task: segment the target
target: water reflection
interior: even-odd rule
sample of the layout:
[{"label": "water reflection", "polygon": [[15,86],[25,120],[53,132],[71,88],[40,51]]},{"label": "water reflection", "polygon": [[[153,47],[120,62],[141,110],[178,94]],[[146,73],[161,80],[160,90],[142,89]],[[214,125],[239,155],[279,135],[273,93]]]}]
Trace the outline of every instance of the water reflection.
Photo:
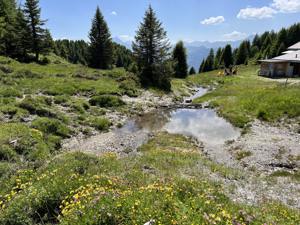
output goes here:
[{"label": "water reflection", "polygon": [[195,90],[197,90],[195,94],[189,98],[192,99],[192,100],[197,98],[200,97],[201,97],[207,93],[208,93],[208,89],[206,88],[200,87]]},{"label": "water reflection", "polygon": [[165,129],[168,133],[181,134],[188,136],[194,137],[205,144],[213,146],[214,145],[224,144],[225,141],[235,139],[239,137],[239,131],[232,126],[232,125],[222,118],[218,116],[216,112],[210,109],[177,109],[175,110],[157,110],[139,117],[126,123],[122,128],[117,130],[117,133],[121,134],[125,134],[139,132],[141,131],[150,133],[151,132],[158,132]]},{"label": "water reflection", "polygon": [[171,117],[171,111],[169,110],[163,109],[159,109],[145,114],[141,116],[137,117],[134,119],[130,120],[121,128],[117,130],[117,132],[124,133],[130,133],[137,132],[141,130],[148,132],[156,132],[160,131],[164,127],[166,123],[168,123]]},{"label": "water reflection", "polygon": [[222,144],[226,141],[238,138],[240,132],[232,126],[232,125],[222,118],[218,116],[216,112],[210,109],[177,109],[171,113],[170,121],[164,126],[164,129],[170,133],[182,134],[188,136],[194,137],[208,145],[217,145]]},{"label": "water reflection", "polygon": [[[224,144],[228,140],[232,140],[238,138],[240,134],[238,130],[233,127],[229,122],[218,116],[214,110],[208,109],[177,109],[173,110],[159,109],[149,113],[148,113],[129,121],[121,128],[115,131],[120,135],[124,135],[143,132],[144,133],[158,132],[162,130],[166,130],[170,133],[181,134],[195,138],[207,145],[213,146],[215,145]],[[194,99],[202,96],[208,92],[208,89],[202,88],[198,88],[196,94],[190,97],[189,99]]]}]

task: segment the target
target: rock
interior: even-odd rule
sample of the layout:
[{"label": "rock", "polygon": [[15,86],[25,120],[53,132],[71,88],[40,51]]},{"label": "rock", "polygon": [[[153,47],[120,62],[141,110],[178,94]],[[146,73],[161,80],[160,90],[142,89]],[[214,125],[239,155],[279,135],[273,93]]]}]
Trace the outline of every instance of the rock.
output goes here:
[{"label": "rock", "polygon": [[192,103],[192,99],[187,99],[186,98],[185,103]]}]

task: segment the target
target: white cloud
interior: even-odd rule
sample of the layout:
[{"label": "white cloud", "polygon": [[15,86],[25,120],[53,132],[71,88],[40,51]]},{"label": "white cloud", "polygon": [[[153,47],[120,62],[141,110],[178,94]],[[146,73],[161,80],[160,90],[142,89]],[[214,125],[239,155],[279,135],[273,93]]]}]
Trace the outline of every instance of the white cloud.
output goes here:
[{"label": "white cloud", "polygon": [[237,18],[242,19],[259,19],[272,18],[275,13],[276,15],[277,11],[272,8],[268,7],[257,8],[247,7],[249,8],[241,9],[237,16]]},{"label": "white cloud", "polygon": [[291,13],[300,12],[300,0],[273,0],[273,3],[270,5],[279,11],[280,12],[287,13]]},{"label": "white cloud", "polygon": [[135,38],[129,35],[119,35],[118,38],[125,42],[131,41],[135,40],[133,39]]},{"label": "white cloud", "polygon": [[244,39],[248,36],[246,35],[248,34],[236,31],[231,32],[233,33],[224,34],[223,37],[225,40],[230,41],[235,41]]},{"label": "white cloud", "polygon": [[116,11],[112,11],[111,14],[111,15],[116,16],[117,16],[117,12]]},{"label": "white cloud", "polygon": [[206,25],[215,25],[223,23],[225,20],[226,19],[222,16],[218,16],[216,17],[212,17],[205,19],[202,21],[201,20],[201,24]]}]

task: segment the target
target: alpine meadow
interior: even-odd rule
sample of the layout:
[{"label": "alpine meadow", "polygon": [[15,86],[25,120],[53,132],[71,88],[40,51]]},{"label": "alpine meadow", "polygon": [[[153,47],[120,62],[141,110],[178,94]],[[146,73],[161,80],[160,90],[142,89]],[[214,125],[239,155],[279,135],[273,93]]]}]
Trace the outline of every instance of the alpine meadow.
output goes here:
[{"label": "alpine meadow", "polygon": [[156,1],[133,0],[129,1],[113,0],[70,1],[62,0],[0,0],[0,225],[213,225],[300,225],[300,0],[254,0],[249,4],[243,1],[212,0],[208,2],[191,0]]}]

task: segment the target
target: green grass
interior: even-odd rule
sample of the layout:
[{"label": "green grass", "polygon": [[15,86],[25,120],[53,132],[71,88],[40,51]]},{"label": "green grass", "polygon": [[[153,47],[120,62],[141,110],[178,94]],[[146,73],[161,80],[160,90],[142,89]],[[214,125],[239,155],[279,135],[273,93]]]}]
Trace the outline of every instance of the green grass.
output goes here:
[{"label": "green grass", "polygon": [[265,121],[273,122],[283,117],[295,118],[300,116],[300,84],[292,84],[285,86],[284,82],[279,82],[275,80],[262,78],[257,76],[258,66],[248,66],[246,67],[240,67],[238,76],[222,77],[217,75],[217,71],[202,74],[194,76],[190,76],[187,80],[199,85],[207,85],[214,86],[216,89],[202,97],[195,100],[195,103],[199,103],[209,101],[212,106],[217,108],[221,114],[235,125],[239,127],[244,127],[249,122],[256,118]]},{"label": "green grass", "polygon": [[[121,68],[109,70],[101,70],[93,69],[80,65],[71,64],[53,54],[48,56],[50,63],[46,65],[42,65],[35,63],[23,64],[12,59],[0,56],[0,121],[3,121],[3,127],[7,123],[15,124],[17,131],[21,129],[25,135],[30,136],[31,132],[30,127],[41,132],[42,138],[46,145],[45,149],[37,151],[29,147],[27,151],[19,152],[16,158],[14,154],[15,150],[12,150],[6,146],[0,152],[0,161],[15,161],[24,154],[25,159],[36,159],[46,158],[46,152],[55,152],[60,149],[62,139],[68,138],[72,135],[76,135],[81,132],[86,133],[90,133],[95,130],[102,131],[108,130],[112,123],[106,119],[106,109],[113,110],[122,110],[125,104],[119,96],[123,94],[127,94],[134,97],[140,93],[140,88],[136,77],[130,73]],[[3,130],[0,134],[7,135],[9,140],[9,134]],[[31,150],[33,155],[29,157]],[[13,126],[9,124],[5,126]]]},{"label": "green grass", "polygon": [[199,166],[203,157],[199,153],[197,147],[187,138],[177,135],[172,135],[165,133],[157,134],[148,144],[141,147],[139,155],[119,159],[112,153],[98,157],[81,153],[70,153],[58,156],[40,169],[34,170],[20,170],[4,184],[0,184],[0,223],[4,225],[12,224],[17,225],[46,224],[82,225],[89,224],[143,224],[152,219],[156,220],[155,224],[283,224],[298,224],[300,220],[300,213],[274,202],[266,202],[258,206],[247,206],[233,202],[224,194],[221,186],[206,179]]}]

